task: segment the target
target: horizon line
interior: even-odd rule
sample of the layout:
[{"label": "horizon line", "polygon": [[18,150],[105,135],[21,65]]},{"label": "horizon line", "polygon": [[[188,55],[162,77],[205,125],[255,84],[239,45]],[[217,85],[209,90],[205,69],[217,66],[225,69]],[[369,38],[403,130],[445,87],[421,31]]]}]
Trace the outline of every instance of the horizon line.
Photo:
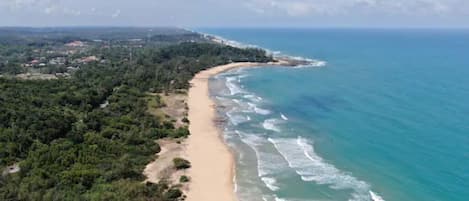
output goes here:
[{"label": "horizon line", "polygon": [[177,26],[161,25],[149,26],[127,25],[63,25],[51,26],[47,25],[43,26],[27,26],[17,25],[19,26],[0,25],[0,29],[7,28],[28,28],[33,29],[72,28],[165,28],[186,29],[190,30],[199,29],[248,29],[415,29],[427,29],[454,30],[462,30],[469,29],[469,26]]}]

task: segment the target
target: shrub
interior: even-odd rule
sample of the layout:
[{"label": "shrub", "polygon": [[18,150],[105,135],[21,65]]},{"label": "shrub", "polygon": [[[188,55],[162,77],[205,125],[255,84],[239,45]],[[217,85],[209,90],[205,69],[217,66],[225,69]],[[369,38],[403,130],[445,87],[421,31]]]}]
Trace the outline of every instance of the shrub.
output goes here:
[{"label": "shrub", "polygon": [[181,176],[179,181],[182,183],[185,183],[190,181],[189,177],[188,177],[184,175],[182,176]]},{"label": "shrub", "polygon": [[174,166],[177,170],[186,169],[190,168],[191,166],[190,162],[184,159],[180,158],[174,158],[173,160]]},{"label": "shrub", "polygon": [[183,195],[181,191],[181,190],[173,188],[172,188],[168,190],[164,195],[165,200],[177,200],[179,198]]},{"label": "shrub", "polygon": [[184,138],[190,135],[190,132],[187,127],[181,127],[183,128],[178,128],[172,131],[171,135],[170,136],[170,137],[175,138]]}]

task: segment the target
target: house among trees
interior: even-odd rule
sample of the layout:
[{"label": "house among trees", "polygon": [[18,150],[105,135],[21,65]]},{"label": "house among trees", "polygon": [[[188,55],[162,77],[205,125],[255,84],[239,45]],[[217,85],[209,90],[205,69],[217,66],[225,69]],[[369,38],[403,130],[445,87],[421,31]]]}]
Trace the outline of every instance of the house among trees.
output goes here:
[{"label": "house among trees", "polygon": [[65,44],[66,47],[82,47],[86,45],[81,41],[75,41]]}]

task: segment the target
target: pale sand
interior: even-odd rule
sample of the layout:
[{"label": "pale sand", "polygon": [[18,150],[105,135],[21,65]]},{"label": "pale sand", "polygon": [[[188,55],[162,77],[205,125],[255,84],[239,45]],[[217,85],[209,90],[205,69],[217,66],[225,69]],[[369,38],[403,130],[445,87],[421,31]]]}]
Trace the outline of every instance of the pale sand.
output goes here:
[{"label": "pale sand", "polygon": [[[186,194],[187,196],[187,201],[235,201],[237,200],[233,182],[234,172],[234,157],[225,143],[214,121],[216,117],[215,104],[210,98],[208,84],[209,78],[217,74],[234,68],[267,65],[260,63],[249,63],[234,63],[215,67],[199,72],[191,81],[191,87],[188,93],[188,108],[189,106],[188,118],[190,121],[189,129],[191,134],[187,140],[187,145],[186,156],[193,166],[188,170],[188,174],[191,178],[189,190]],[[268,64],[272,65],[281,65],[286,63],[280,62]]]},{"label": "pale sand", "polygon": [[147,178],[146,182],[157,183],[162,180],[166,180],[171,182],[175,184],[179,183],[179,178],[187,172],[183,171],[176,171],[173,164],[173,159],[179,157],[183,157],[185,143],[178,143],[178,140],[172,139],[162,139],[157,141],[161,148],[161,151],[157,155],[156,159],[150,163],[146,166],[143,173]]}]

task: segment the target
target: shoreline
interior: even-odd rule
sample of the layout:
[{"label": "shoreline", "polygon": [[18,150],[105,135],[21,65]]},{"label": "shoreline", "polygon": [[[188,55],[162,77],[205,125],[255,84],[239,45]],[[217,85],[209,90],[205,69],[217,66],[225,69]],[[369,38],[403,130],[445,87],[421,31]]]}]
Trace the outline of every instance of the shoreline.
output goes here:
[{"label": "shoreline", "polygon": [[188,192],[186,192],[187,197],[186,201],[217,201],[221,200],[226,201],[237,201],[238,199],[235,190],[235,159],[231,149],[228,144],[224,141],[222,132],[215,122],[217,116],[215,103],[209,93],[209,80],[211,77],[226,71],[238,68],[266,66],[291,66],[291,62],[280,60],[279,61],[266,63],[242,62],[233,63],[212,67],[198,73],[194,77],[190,82],[191,86],[188,93],[188,104],[189,110],[188,114],[190,135],[187,140],[187,146],[185,152],[185,157],[191,162],[192,166],[187,172],[191,179]]},{"label": "shoreline", "polygon": [[284,54],[279,51],[275,51],[255,45],[249,44],[244,44],[237,41],[227,39],[220,36],[211,34],[194,31],[187,29],[186,30],[203,35],[207,39],[215,43],[243,49],[248,48],[252,48],[264,50],[266,54],[271,56],[277,63],[285,62],[281,65],[292,66],[305,66],[322,67],[328,64],[327,62],[315,59],[301,57],[299,56],[293,56],[286,54]]}]

